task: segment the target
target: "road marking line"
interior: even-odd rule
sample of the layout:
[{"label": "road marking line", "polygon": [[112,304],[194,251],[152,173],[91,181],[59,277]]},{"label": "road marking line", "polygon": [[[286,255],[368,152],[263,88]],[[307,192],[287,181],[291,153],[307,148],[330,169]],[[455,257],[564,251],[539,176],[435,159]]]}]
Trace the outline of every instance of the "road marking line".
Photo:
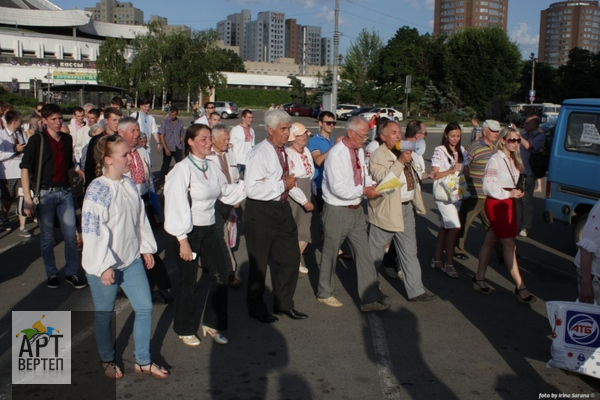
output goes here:
[{"label": "road marking line", "polygon": [[369,313],[368,319],[371,330],[376,360],[378,367],[378,371],[381,382],[384,399],[400,399],[400,394],[399,390],[400,386],[394,375],[387,342],[383,325],[380,318],[373,313]]}]

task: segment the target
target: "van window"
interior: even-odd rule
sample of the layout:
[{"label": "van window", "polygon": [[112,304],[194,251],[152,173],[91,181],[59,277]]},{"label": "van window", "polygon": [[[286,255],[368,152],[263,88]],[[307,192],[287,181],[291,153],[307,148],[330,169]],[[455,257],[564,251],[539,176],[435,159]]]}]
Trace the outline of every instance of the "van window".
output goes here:
[{"label": "van window", "polygon": [[565,138],[565,149],[568,151],[596,155],[600,155],[600,136],[599,132],[600,124],[600,114],[594,113],[574,113],[569,114],[567,130],[567,134]]}]

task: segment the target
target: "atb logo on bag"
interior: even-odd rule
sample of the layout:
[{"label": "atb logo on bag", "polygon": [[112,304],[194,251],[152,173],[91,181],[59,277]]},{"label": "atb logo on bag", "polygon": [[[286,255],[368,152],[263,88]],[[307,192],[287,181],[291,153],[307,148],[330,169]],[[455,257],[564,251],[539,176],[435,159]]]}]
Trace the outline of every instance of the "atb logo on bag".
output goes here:
[{"label": "atb logo on bag", "polygon": [[600,315],[585,313],[574,311],[567,311],[566,316],[566,328],[565,343],[595,348],[600,347]]},{"label": "atb logo on bag", "polygon": [[12,311],[12,320],[13,335],[12,344],[12,384],[71,384],[71,313],[67,311],[37,312],[26,311],[20,312]]}]

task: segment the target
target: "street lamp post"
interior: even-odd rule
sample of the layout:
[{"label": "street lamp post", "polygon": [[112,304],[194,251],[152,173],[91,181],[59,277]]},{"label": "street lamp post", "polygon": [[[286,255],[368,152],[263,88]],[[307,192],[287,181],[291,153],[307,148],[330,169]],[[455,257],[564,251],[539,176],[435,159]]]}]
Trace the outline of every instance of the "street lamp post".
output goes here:
[{"label": "street lamp post", "polygon": [[529,99],[530,99],[530,104],[533,104],[535,97],[534,83],[535,79],[535,69],[536,59],[534,53],[530,53],[530,59],[532,62],[532,72],[531,87]]}]

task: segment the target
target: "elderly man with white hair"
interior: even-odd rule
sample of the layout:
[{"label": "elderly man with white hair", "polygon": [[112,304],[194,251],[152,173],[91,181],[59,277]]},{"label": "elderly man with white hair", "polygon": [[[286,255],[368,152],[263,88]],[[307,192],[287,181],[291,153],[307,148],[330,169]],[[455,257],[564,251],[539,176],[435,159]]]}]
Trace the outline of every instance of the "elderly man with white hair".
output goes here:
[{"label": "elderly man with white hair", "polygon": [[288,200],[289,193],[296,185],[296,178],[289,168],[288,157],[284,147],[290,135],[291,117],[283,110],[270,110],[265,113],[265,121],[268,137],[253,148],[248,155],[245,174],[247,199],[244,215],[246,241],[249,259],[249,269],[247,295],[247,301],[249,316],[265,323],[277,322],[278,318],[269,313],[264,297],[267,266],[269,257],[273,260],[275,269],[273,290],[274,298],[274,310],[276,314],[285,315],[293,319],[306,319],[307,315],[295,310],[293,298],[297,283],[300,258],[297,227]]}]

